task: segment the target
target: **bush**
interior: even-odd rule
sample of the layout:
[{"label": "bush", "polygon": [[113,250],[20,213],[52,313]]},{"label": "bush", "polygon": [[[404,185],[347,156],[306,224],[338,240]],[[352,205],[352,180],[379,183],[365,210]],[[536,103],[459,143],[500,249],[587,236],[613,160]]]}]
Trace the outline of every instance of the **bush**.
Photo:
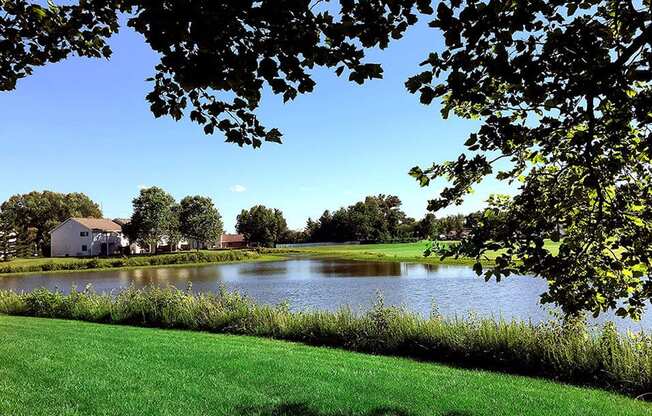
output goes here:
[{"label": "bush", "polygon": [[593,330],[582,321],[537,324],[473,318],[463,319],[446,319],[436,315],[426,319],[397,307],[386,307],[380,298],[371,310],[363,314],[357,314],[346,308],[333,312],[316,311],[291,313],[287,304],[274,306],[258,305],[249,298],[223,289],[214,294],[193,294],[191,288],[186,291],[169,288],[152,287],[145,290],[129,288],[112,296],[94,293],[89,287],[82,291],[73,290],[69,295],[43,290],[20,294],[10,291],[0,291],[0,313],[168,328],[174,328],[269,337],[371,353],[403,356],[467,366],[547,377],[563,381],[587,384],[631,394],[639,394],[652,391],[652,337],[645,334],[619,334],[611,323]]}]

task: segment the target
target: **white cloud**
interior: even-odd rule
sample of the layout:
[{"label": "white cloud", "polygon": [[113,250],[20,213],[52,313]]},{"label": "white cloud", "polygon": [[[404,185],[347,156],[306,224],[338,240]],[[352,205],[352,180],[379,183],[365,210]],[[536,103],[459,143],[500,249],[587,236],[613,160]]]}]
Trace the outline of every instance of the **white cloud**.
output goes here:
[{"label": "white cloud", "polygon": [[237,184],[235,185],[234,185],[229,188],[231,192],[240,193],[244,192],[248,189],[242,185]]},{"label": "white cloud", "polygon": [[141,184],[139,185],[138,186],[139,190],[141,190],[149,188],[150,186],[142,184]]}]

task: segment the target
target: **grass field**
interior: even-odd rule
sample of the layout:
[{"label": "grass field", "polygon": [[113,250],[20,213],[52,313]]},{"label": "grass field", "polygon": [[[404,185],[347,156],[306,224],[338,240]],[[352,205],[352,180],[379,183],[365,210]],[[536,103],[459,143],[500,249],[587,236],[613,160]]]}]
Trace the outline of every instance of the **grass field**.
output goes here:
[{"label": "grass field", "polygon": [[651,404],[602,391],[569,386],[531,378],[460,369],[396,358],[368,355],[257,338],[83,323],[70,321],[0,316],[0,415],[193,415],[328,416],[509,415],[651,415]]},{"label": "grass field", "polygon": [[[338,245],[295,248],[297,252],[314,255],[343,258],[355,260],[404,261],[437,264],[443,263],[448,264],[469,264],[474,262],[474,259],[462,258],[457,259],[449,258],[442,260],[437,256],[424,257],[423,253],[429,243],[425,240],[417,243],[373,244],[349,245]],[[556,254],[560,243],[556,243],[551,241],[546,241],[546,247],[552,252]],[[487,261],[491,261],[497,256],[498,252],[493,252],[488,255]],[[440,244],[453,244],[458,243],[453,241],[444,241]]]}]

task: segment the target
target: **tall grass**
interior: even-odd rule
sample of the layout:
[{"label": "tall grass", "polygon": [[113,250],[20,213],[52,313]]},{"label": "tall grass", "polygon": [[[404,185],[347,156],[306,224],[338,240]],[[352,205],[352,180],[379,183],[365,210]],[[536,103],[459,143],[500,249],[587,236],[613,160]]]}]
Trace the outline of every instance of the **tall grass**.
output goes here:
[{"label": "tall grass", "polygon": [[25,273],[29,272],[79,270],[99,269],[129,267],[158,266],[163,265],[209,263],[214,263],[252,259],[260,257],[260,253],[256,251],[230,250],[210,252],[188,252],[167,254],[109,258],[73,259],[58,258],[48,262],[5,264],[0,263],[0,274],[7,273]]},{"label": "tall grass", "polygon": [[18,315],[80,320],[94,322],[185,329],[269,337],[371,353],[404,356],[477,368],[483,368],[545,377],[568,382],[591,385],[635,395],[652,391],[652,337],[645,334],[619,334],[611,323],[594,332],[581,322],[535,324],[474,318],[464,319],[449,319],[434,315],[426,319],[397,307],[385,307],[381,297],[370,311],[360,314],[346,308],[333,312],[315,311],[291,312],[286,304],[274,306],[259,305],[246,296],[221,290],[213,294],[196,294],[171,288],[152,287],[145,290],[130,288],[115,294],[99,294],[88,288],[82,291],[74,290],[68,295],[43,289],[27,293],[0,290],[0,313]]}]

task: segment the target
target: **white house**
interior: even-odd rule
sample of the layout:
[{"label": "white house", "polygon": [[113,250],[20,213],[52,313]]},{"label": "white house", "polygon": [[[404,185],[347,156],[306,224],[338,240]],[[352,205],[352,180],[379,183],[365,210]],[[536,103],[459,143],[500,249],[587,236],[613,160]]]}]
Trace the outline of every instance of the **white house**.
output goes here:
[{"label": "white house", "polygon": [[87,218],[70,218],[60,224],[50,232],[51,238],[51,257],[62,257],[73,256],[77,257],[86,256],[102,256],[118,254],[129,244],[127,239],[123,235],[121,226],[115,222],[109,219]]}]

